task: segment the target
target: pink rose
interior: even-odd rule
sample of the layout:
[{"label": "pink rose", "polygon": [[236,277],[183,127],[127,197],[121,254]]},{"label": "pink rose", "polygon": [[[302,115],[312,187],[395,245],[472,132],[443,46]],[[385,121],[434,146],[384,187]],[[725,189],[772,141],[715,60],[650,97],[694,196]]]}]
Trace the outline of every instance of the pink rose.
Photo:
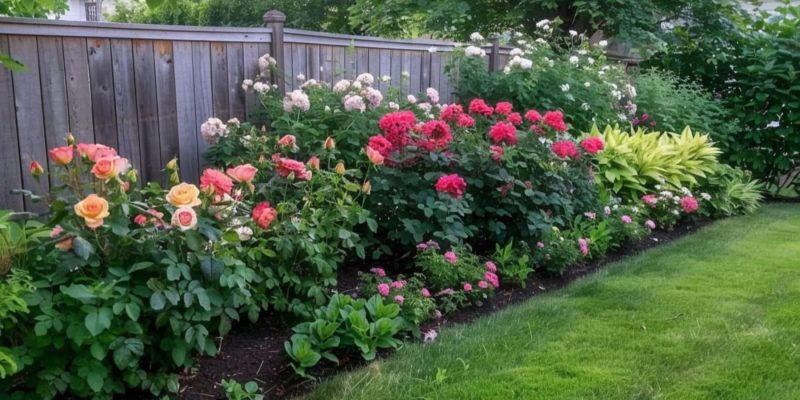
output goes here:
[{"label": "pink rose", "polygon": [[257,168],[248,163],[248,164],[239,165],[234,167],[228,168],[226,172],[228,176],[232,178],[235,181],[241,183],[251,183],[255,176],[258,171]]}]

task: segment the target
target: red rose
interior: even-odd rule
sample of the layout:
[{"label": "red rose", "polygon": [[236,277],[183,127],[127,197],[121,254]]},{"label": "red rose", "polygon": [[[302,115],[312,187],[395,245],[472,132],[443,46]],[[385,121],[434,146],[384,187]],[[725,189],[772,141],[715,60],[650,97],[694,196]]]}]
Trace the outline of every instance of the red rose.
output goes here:
[{"label": "red rose", "polygon": [[489,135],[495,144],[499,144],[504,143],[511,145],[515,145],[517,142],[516,129],[511,123],[503,122],[499,122],[490,128]]},{"label": "red rose", "polygon": [[276,210],[270,206],[270,203],[266,202],[261,202],[254,207],[252,211],[252,218],[257,225],[263,229],[267,229],[277,216]]},{"label": "red rose", "polygon": [[596,154],[604,149],[604,143],[602,138],[596,136],[592,136],[581,141],[581,145],[584,150],[588,153],[593,155]]},{"label": "red rose", "polygon": [[435,184],[435,188],[438,192],[443,193],[447,193],[458,199],[462,198],[466,187],[466,183],[463,178],[456,174],[449,175],[444,175],[439,178]]},{"label": "red rose", "polygon": [[563,132],[567,130],[567,127],[563,119],[563,113],[560,111],[548,111],[543,118],[544,123],[559,132]]},{"label": "red rose", "polygon": [[559,158],[564,159],[568,158],[578,159],[578,152],[575,143],[569,140],[562,140],[556,142],[552,144],[552,150]]}]

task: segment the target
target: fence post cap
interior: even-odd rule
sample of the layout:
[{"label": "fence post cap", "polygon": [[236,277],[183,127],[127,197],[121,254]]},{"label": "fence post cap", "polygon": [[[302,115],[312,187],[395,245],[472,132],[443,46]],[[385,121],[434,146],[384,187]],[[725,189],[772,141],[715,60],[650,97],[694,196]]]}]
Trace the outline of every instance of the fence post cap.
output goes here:
[{"label": "fence post cap", "polygon": [[270,10],[263,15],[263,19],[265,23],[285,22],[286,18],[286,15],[280,11],[276,10]]}]

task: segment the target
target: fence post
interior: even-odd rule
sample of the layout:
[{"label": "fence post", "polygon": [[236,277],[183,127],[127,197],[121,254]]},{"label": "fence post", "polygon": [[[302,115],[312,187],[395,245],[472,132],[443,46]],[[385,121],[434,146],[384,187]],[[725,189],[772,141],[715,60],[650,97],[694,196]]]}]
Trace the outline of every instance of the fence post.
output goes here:
[{"label": "fence post", "polygon": [[499,56],[500,36],[496,34],[492,34],[490,38],[491,42],[491,51],[489,59],[489,71],[492,72],[498,71],[500,69],[499,62]]},{"label": "fence post", "polygon": [[276,76],[273,77],[273,81],[278,87],[280,93],[285,95],[285,85],[284,68],[285,64],[284,55],[284,26],[286,18],[285,14],[277,10],[271,10],[264,14],[263,20],[267,28],[271,28],[271,34],[270,55],[276,60],[277,68]]}]

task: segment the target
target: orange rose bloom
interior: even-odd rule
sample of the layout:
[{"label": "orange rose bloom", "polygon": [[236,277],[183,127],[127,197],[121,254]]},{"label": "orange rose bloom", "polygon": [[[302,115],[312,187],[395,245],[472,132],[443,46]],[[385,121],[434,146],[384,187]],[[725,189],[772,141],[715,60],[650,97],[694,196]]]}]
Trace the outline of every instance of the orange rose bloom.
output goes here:
[{"label": "orange rose bloom", "polygon": [[71,162],[73,158],[73,146],[64,146],[51,149],[48,153],[52,161],[59,165],[65,166]]},{"label": "orange rose bloom", "polygon": [[185,206],[192,207],[200,205],[201,201],[199,198],[199,189],[193,184],[181,183],[172,187],[166,197],[167,201],[174,206],[179,207]]},{"label": "orange rose bloom", "polygon": [[255,176],[258,171],[258,169],[248,163],[230,168],[226,170],[227,175],[237,182],[242,183],[251,183]]},{"label": "orange rose bloom", "polygon": [[84,219],[88,228],[95,229],[103,225],[104,219],[109,216],[109,203],[104,199],[92,193],[73,207],[76,214]]},{"label": "orange rose bloom", "polygon": [[104,157],[97,160],[91,171],[97,178],[102,180],[109,179],[116,177],[118,174],[126,172],[128,165],[128,160],[118,156],[114,156],[112,157]]}]

